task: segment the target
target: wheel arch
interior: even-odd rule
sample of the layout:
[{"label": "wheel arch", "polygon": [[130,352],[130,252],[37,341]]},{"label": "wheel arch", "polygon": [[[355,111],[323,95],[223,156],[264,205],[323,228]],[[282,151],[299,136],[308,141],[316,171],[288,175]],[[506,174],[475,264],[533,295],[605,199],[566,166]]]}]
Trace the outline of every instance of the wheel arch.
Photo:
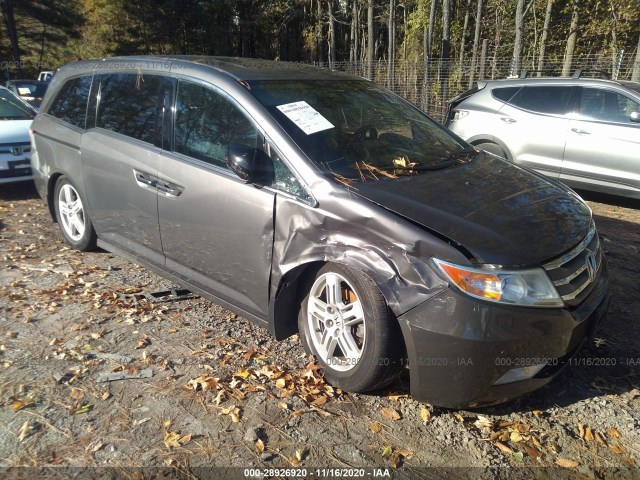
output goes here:
[{"label": "wheel arch", "polygon": [[500,147],[504,151],[507,156],[507,160],[514,163],[514,158],[512,153],[508,146],[500,139],[494,136],[486,135],[478,135],[468,138],[467,142],[474,146],[484,143],[491,143],[496,145]]}]

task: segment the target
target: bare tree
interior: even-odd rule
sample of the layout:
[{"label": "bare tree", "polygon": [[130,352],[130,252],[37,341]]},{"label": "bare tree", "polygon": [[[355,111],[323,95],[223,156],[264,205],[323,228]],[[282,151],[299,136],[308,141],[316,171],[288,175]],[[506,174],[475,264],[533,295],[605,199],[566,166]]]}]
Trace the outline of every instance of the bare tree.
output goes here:
[{"label": "bare tree", "polygon": [[639,35],[638,42],[638,46],[637,46],[635,58],[633,66],[631,80],[634,81],[640,81],[640,37]]},{"label": "bare tree", "polygon": [[464,59],[465,39],[467,31],[469,21],[471,0],[467,0],[465,7],[465,12],[462,32],[461,35],[459,53],[459,64],[462,66]]},{"label": "bare tree", "polygon": [[571,66],[577,38],[577,33],[579,22],[579,0],[572,0],[572,13],[568,39],[567,39],[562,72],[562,76],[569,76],[570,74]]},{"label": "bare tree", "polygon": [[14,13],[13,6],[14,8],[14,0],[5,0],[0,2],[2,6],[2,10],[9,39],[11,48],[11,53],[13,60],[17,65],[19,77],[22,77],[22,67],[20,59],[20,52]]},{"label": "bare tree", "polygon": [[395,71],[395,50],[396,10],[396,0],[390,0],[389,5],[388,35],[388,84],[389,88],[393,88]]},{"label": "bare tree", "polygon": [[437,8],[438,0],[431,0],[430,11],[428,23],[424,28],[424,41],[423,45],[424,67],[424,74],[422,92],[422,106],[423,110],[427,110],[428,106],[429,64],[432,53],[432,43],[436,12]]},{"label": "bare tree", "polygon": [[329,67],[333,69],[336,59],[336,50],[335,27],[335,19],[333,13],[333,0],[328,0],[327,3],[329,28],[328,35],[329,36],[328,41],[329,53],[328,57]]},{"label": "bare tree", "polygon": [[538,60],[538,76],[541,76],[544,68],[544,64],[546,44],[550,27],[550,23],[553,4],[555,0],[547,0],[547,5],[546,9],[543,29],[541,37],[539,53]]},{"label": "bare tree", "polygon": [[318,62],[322,62],[324,58],[324,51],[323,28],[323,24],[322,20],[323,16],[322,4],[322,0],[317,0],[316,39],[317,46],[318,50],[317,54],[318,58]]},{"label": "bare tree", "polygon": [[521,66],[523,43],[524,21],[524,0],[518,0],[516,5],[515,26],[515,34],[513,54],[511,64],[511,69],[510,76],[516,76],[520,74]]},{"label": "bare tree", "polygon": [[359,54],[358,50],[359,46],[359,22],[360,10],[358,4],[358,0],[352,0],[352,14],[350,32],[350,61],[357,62],[359,58]]},{"label": "bare tree", "polygon": [[469,81],[469,88],[473,86],[475,71],[477,60],[479,43],[480,39],[482,14],[483,2],[482,0],[477,0],[477,10],[476,14],[474,39],[472,56],[470,72]]},{"label": "bare tree", "polygon": [[374,57],[374,13],[373,0],[368,0],[367,26],[368,30],[367,34],[368,38],[367,45],[367,77],[370,81],[374,79],[374,71],[373,67]]}]

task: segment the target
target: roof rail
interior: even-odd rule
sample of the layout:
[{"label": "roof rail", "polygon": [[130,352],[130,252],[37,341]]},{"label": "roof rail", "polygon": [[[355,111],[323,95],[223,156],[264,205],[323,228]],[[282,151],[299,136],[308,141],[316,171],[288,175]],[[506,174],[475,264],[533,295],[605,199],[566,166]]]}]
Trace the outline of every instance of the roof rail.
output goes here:
[{"label": "roof rail", "polygon": [[593,68],[589,68],[581,67],[574,71],[572,78],[576,79],[581,78],[582,75],[584,71],[598,73],[604,77],[604,79],[610,79],[609,73],[603,70]]}]

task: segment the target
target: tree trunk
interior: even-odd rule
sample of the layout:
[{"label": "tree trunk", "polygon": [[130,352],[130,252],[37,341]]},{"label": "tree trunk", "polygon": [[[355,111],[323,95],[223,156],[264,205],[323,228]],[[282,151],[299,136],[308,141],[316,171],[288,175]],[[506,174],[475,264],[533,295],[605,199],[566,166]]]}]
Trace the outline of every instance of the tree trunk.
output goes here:
[{"label": "tree trunk", "polygon": [[368,28],[367,35],[368,33],[367,50],[367,77],[370,81],[374,79],[374,71],[373,67],[374,57],[374,15],[373,0],[368,0],[368,4],[367,23]]},{"label": "tree trunk", "polygon": [[443,32],[442,37],[443,41],[449,42],[450,38],[450,34],[451,20],[450,15],[451,7],[450,0],[443,0],[443,15],[442,19],[443,25]]},{"label": "tree trunk", "polygon": [[638,41],[638,45],[636,51],[635,60],[633,66],[631,80],[634,81],[640,81],[640,37],[639,35]]},{"label": "tree trunk", "polygon": [[388,39],[388,87],[392,89],[394,85],[395,75],[395,33],[396,25],[395,21],[396,11],[396,4],[395,0],[390,0],[389,5]]},{"label": "tree trunk", "polygon": [[468,88],[472,87],[474,80],[475,71],[477,60],[478,50],[478,46],[480,39],[481,27],[483,0],[477,0],[477,10],[476,14],[474,40],[472,56],[469,81]]},{"label": "tree trunk", "polygon": [[618,53],[617,30],[617,16],[614,2],[611,0],[609,2],[611,10],[612,19],[611,32],[612,37],[611,42],[612,68],[611,75],[610,79],[617,80],[618,62]]},{"label": "tree trunk", "polygon": [[573,0],[573,5],[571,21],[568,39],[567,39],[562,72],[562,76],[569,76],[570,74],[571,66],[577,38],[577,33],[579,18],[579,0]]},{"label": "tree trunk", "polygon": [[12,58],[16,65],[18,70],[18,78],[23,77],[17,33],[13,8],[14,4],[14,0],[4,0],[1,4],[9,39]]},{"label": "tree trunk", "polygon": [[318,51],[317,54],[318,62],[320,65],[325,57],[324,54],[323,21],[322,20],[323,15],[322,6],[322,0],[317,0],[317,7],[316,42]]},{"label": "tree trunk", "polygon": [[329,23],[329,29],[328,36],[329,34],[328,42],[329,52],[328,56],[329,68],[333,69],[335,64],[336,56],[335,52],[336,48],[335,31],[335,20],[333,14],[333,0],[327,0]]},{"label": "tree trunk", "polygon": [[438,0],[431,0],[429,20],[428,25],[424,27],[423,55],[424,65],[424,72],[422,96],[422,109],[426,112],[428,109],[428,105],[429,97],[428,93],[429,81],[429,64],[432,52],[432,43],[435,18]]},{"label": "tree trunk", "polygon": [[462,71],[462,65],[464,60],[465,38],[467,31],[469,21],[471,0],[467,0],[466,6],[465,7],[465,11],[463,27],[460,42],[459,63]]},{"label": "tree trunk", "polygon": [[515,25],[515,34],[513,54],[511,64],[511,69],[510,76],[517,76],[520,74],[521,66],[523,42],[524,22],[524,0],[518,0],[516,8]]},{"label": "tree trunk", "polygon": [[359,15],[358,0],[353,0],[352,7],[351,37],[350,40],[351,44],[350,53],[350,60],[353,62],[357,62],[359,59],[359,54],[358,50],[359,46]]},{"label": "tree trunk", "polygon": [[546,44],[550,27],[550,22],[553,4],[555,0],[547,0],[547,4],[543,29],[541,39],[538,61],[538,71],[537,75],[540,77],[542,74],[544,68],[545,54]]}]

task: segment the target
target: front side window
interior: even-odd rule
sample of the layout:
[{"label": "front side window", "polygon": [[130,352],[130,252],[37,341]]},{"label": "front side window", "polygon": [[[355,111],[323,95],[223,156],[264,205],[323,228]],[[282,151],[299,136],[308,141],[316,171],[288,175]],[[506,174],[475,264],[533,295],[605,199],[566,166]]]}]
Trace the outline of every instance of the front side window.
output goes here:
[{"label": "front side window", "polygon": [[240,111],[238,107],[222,94],[207,86],[192,82],[179,80],[176,101],[174,136],[174,151],[198,159],[219,167],[227,169],[226,158],[227,146],[232,144],[248,146],[254,148],[258,146],[258,131],[247,117]]},{"label": "front side window", "polygon": [[80,128],[85,128],[85,124],[87,107],[87,102],[92,81],[92,75],[88,75],[68,80],[59,91],[52,103],[47,113],[55,117]]},{"label": "front side window", "polygon": [[99,102],[96,126],[140,140],[150,143],[154,143],[156,132],[156,119],[160,113],[159,98],[164,82],[161,76],[138,73],[122,73],[118,74],[107,74],[102,76],[99,98]]},{"label": "front side window", "polygon": [[630,123],[630,114],[634,111],[640,111],[640,103],[633,101],[628,97],[619,93],[610,90],[593,88],[583,88],[581,94],[579,113],[581,118],[591,120],[621,123]]},{"label": "front side window", "polygon": [[538,113],[548,114],[563,115],[567,113],[572,87],[568,86],[525,86],[518,96],[517,102],[517,106],[523,109]]}]

